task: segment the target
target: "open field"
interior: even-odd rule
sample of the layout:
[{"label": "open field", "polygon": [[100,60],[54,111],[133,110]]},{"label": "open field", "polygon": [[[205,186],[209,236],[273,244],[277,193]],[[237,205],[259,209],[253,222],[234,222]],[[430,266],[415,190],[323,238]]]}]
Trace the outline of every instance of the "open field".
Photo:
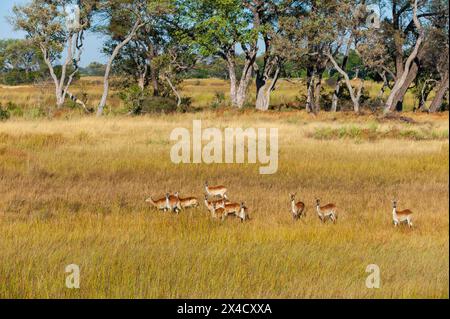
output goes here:
[{"label": "open field", "polygon": [[[100,119],[89,117],[69,119],[11,120],[0,124],[0,298],[341,298],[449,298],[449,170],[448,113],[436,115],[408,114],[417,122],[413,124],[349,114],[321,114],[314,118],[303,112],[261,113],[220,110],[191,114],[157,115],[135,118],[115,117]],[[203,119],[203,127],[278,127],[280,147],[279,172],[266,177],[258,174],[258,165],[174,165],[170,160],[170,132],[177,127],[191,128],[193,119]],[[152,211],[144,201],[149,195],[161,196],[167,191],[180,191],[183,196],[192,195],[202,198],[204,180],[227,185],[232,200],[245,201],[250,210],[251,221],[244,224],[229,220],[222,224],[211,219],[203,206],[177,216]],[[317,196],[324,202],[335,202],[341,210],[339,224],[321,225],[312,207]],[[415,230],[392,227],[391,199],[397,197],[401,208],[411,208],[415,213]],[[294,223],[289,212],[289,192],[295,192],[308,206],[308,216],[305,222]],[[78,264],[81,268],[81,290],[65,289],[65,265]],[[381,289],[366,289],[366,266],[376,264],[381,268]]]},{"label": "open field", "polygon": [[[24,118],[36,118],[36,109],[39,108],[46,112],[55,104],[54,93],[54,86],[50,83],[33,86],[29,85],[10,87],[0,85],[0,103],[5,105],[9,102],[13,102],[24,110]],[[218,79],[191,79],[183,82],[181,86],[181,92],[183,96],[192,98],[192,105],[197,108],[204,109],[210,107],[217,98],[218,95],[222,95],[227,99],[225,102],[229,101],[229,84],[227,81]],[[272,95],[272,105],[277,106],[294,102],[306,94],[306,87],[304,82],[300,80],[281,80],[276,90]],[[98,103],[101,97],[102,79],[97,77],[83,77],[73,85],[71,92],[79,97],[85,95],[87,98],[86,104],[91,107],[95,107]],[[107,112],[124,112],[124,106],[122,101],[113,89],[108,100],[108,105]],[[381,83],[369,82],[368,80],[365,84],[367,94],[372,98],[376,98],[381,87]],[[412,93],[408,91],[404,102],[405,110],[412,110],[414,107],[414,97]],[[255,99],[255,89],[254,84],[249,88],[248,101],[248,105],[254,105]],[[323,94],[331,93],[334,87],[329,85],[324,80],[323,90]],[[430,94],[430,101],[434,95]],[[386,92],[385,99],[388,93]]]}]

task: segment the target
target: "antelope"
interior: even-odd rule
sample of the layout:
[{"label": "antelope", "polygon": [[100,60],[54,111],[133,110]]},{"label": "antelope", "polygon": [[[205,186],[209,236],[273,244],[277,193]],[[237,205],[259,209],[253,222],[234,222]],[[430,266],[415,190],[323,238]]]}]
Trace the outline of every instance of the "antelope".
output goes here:
[{"label": "antelope", "polygon": [[213,209],[213,205],[216,204],[218,205],[216,206],[223,206],[230,202],[226,199],[221,199],[213,201],[211,201],[208,199],[208,195],[205,195],[204,203],[208,210],[212,213]]},{"label": "antelope", "polygon": [[294,193],[295,194],[290,194],[291,204],[291,210],[293,217],[294,220],[299,220],[302,216],[306,217],[305,204],[302,202],[297,202],[296,204],[295,198],[296,194]]},{"label": "antelope", "polygon": [[338,219],[337,208],[335,204],[329,204],[325,206],[321,207],[320,205],[320,201],[318,198],[316,201],[316,206],[318,215],[320,220],[324,223],[328,220],[332,220],[334,224],[336,224]]},{"label": "antelope", "polygon": [[244,203],[241,203],[239,212],[235,215],[242,220],[241,221],[241,222],[245,222],[245,221],[250,219],[250,218],[248,214],[248,209],[245,205]]},{"label": "antelope", "polygon": [[228,216],[228,215],[223,207],[219,207],[216,203],[213,203],[211,213],[212,213],[212,217],[217,219],[221,219],[222,223]]},{"label": "antelope", "polygon": [[209,186],[207,181],[206,183],[205,181],[205,190],[207,195],[213,197],[217,197],[225,199],[228,199],[227,194],[226,196],[227,191],[228,191],[226,187],[222,186]]},{"label": "antelope", "polygon": [[411,228],[413,227],[412,218],[413,213],[411,210],[407,209],[402,211],[398,211],[397,208],[397,200],[393,200],[392,202],[393,206],[393,222],[395,227],[397,227],[401,224],[406,224]]},{"label": "antelope", "polygon": [[145,201],[145,202],[149,203],[155,208],[162,211],[167,212],[169,208],[168,209],[167,202],[167,198],[165,197],[160,199],[154,200],[153,200],[152,196]]},{"label": "antelope", "polygon": [[184,209],[195,208],[199,207],[199,200],[198,202],[197,198],[193,197],[184,198],[178,197],[180,202],[181,208]]},{"label": "antelope", "polygon": [[226,203],[224,202],[217,205],[225,210],[228,216],[229,215],[233,215],[237,216],[241,209],[241,205],[236,203]]},{"label": "antelope", "polygon": [[166,194],[166,204],[167,210],[170,210],[178,214],[181,212],[181,206],[178,192],[173,195],[172,195],[169,193]]}]

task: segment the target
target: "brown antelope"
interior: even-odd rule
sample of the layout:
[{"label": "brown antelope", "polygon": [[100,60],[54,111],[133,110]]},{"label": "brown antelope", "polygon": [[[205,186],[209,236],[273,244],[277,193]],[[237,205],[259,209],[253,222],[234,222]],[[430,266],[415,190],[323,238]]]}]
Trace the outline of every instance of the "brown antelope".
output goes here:
[{"label": "brown antelope", "polygon": [[210,201],[208,198],[208,195],[205,195],[204,203],[208,210],[212,213],[213,209],[213,205],[216,204],[219,208],[219,206],[223,206],[227,203],[229,203],[230,202],[226,199],[222,199]]},{"label": "brown antelope", "polygon": [[154,200],[153,200],[152,196],[145,201],[146,202],[150,204],[155,208],[162,211],[167,212],[169,208],[168,209],[167,202],[167,198],[165,197],[160,199]]},{"label": "brown antelope", "polygon": [[290,194],[291,204],[291,211],[294,220],[298,220],[303,217],[306,217],[305,204],[302,202],[297,202],[296,204],[295,198],[296,194],[294,193],[295,194]]},{"label": "brown antelope", "polygon": [[228,199],[227,194],[226,196],[227,190],[227,188],[223,186],[209,186],[207,181],[206,183],[205,181],[205,190],[207,195],[211,197],[217,197],[221,198]]},{"label": "brown antelope", "polygon": [[166,204],[167,210],[173,211],[174,212],[178,214],[181,212],[181,206],[178,192],[173,195],[172,195],[169,193],[166,194]]},{"label": "brown antelope", "polygon": [[216,203],[213,203],[211,213],[213,218],[218,219],[219,219],[223,222],[228,216],[228,215],[223,207],[219,207]]},{"label": "brown antelope", "polygon": [[229,203],[231,202],[225,203],[226,202],[218,204],[218,207],[224,208],[228,216],[229,215],[236,215],[240,212],[241,208],[241,205],[237,203]]},{"label": "brown antelope", "polygon": [[401,224],[406,224],[411,228],[413,227],[412,218],[413,213],[411,210],[407,209],[402,211],[398,211],[397,208],[397,200],[393,200],[392,205],[393,203],[393,222],[395,226],[396,227],[397,227]]},{"label": "brown antelope", "polygon": [[228,203],[220,206],[216,205],[219,209],[220,208],[224,209],[223,215],[225,219],[226,218],[230,216],[233,216],[238,218],[243,222],[249,219],[250,219],[248,215],[248,208],[246,207],[244,203],[239,204],[235,203]]},{"label": "brown antelope", "polygon": [[318,215],[320,220],[324,223],[328,220],[334,221],[333,222],[333,223],[337,224],[338,217],[337,208],[335,204],[329,204],[325,206],[320,207],[320,201],[318,198],[316,201],[316,206]]},{"label": "brown antelope", "polygon": [[194,197],[182,198],[178,196],[180,203],[182,209],[186,209],[195,208],[199,207],[199,203],[198,199]]}]

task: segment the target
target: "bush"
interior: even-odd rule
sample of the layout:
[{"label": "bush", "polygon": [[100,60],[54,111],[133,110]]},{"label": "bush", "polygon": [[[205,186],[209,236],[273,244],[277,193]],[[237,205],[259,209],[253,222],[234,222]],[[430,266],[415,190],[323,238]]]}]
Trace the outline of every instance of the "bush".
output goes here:
[{"label": "bush", "polygon": [[6,105],[6,109],[10,114],[10,115],[15,117],[19,117],[23,116],[23,110],[21,107],[16,104],[12,102],[8,102]]},{"label": "bush", "polygon": [[225,100],[225,94],[222,92],[215,92],[215,98],[211,106],[212,109],[216,109],[220,107],[224,106]]},{"label": "bush", "polygon": [[10,118],[10,114],[8,110],[5,107],[5,110],[1,104],[0,105],[0,121],[4,121],[9,119]]},{"label": "bush", "polygon": [[177,102],[171,98],[163,97],[155,97],[151,96],[146,98],[143,102],[143,106],[142,111],[144,113],[165,113],[163,114],[175,112],[178,110]]},{"label": "bush", "polygon": [[26,72],[22,70],[14,70],[16,69],[0,74],[0,82],[6,85],[12,86],[17,85],[26,84],[30,84],[43,78],[44,76],[43,72],[39,71],[34,71]]},{"label": "bush", "polygon": [[188,97],[182,97],[181,102],[181,104],[179,108],[177,108],[178,113],[179,112],[186,113],[191,111],[192,109],[192,98]]}]

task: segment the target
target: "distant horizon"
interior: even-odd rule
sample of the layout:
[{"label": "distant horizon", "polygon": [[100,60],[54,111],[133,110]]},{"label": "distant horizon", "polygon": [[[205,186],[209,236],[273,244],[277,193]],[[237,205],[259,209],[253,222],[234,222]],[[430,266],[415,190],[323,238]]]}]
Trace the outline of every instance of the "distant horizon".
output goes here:
[{"label": "distant horizon", "polygon": [[[26,35],[24,32],[18,31],[13,28],[7,19],[7,17],[11,16],[13,6],[27,3],[30,0],[2,0],[0,3],[0,40],[13,39],[24,39]],[[105,64],[107,60],[106,56],[102,52],[103,40],[101,40],[101,36],[97,34],[90,32],[86,32],[85,43],[85,51],[84,51],[80,62],[80,66],[86,67],[93,62],[97,62]]]}]

